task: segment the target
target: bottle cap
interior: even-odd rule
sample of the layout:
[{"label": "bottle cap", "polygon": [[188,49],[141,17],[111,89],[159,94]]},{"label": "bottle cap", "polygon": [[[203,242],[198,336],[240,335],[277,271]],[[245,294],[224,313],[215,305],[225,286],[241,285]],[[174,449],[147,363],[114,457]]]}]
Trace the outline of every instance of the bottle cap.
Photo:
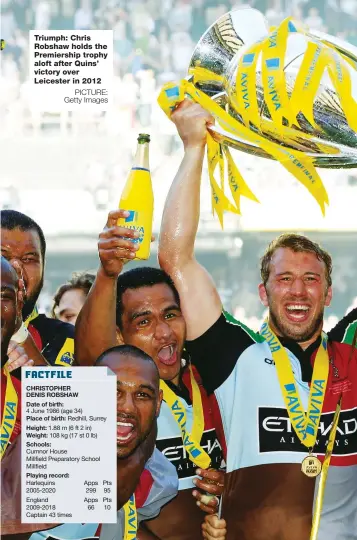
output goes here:
[{"label": "bottle cap", "polygon": [[138,139],[138,143],[149,143],[150,141],[150,135],[148,134],[139,134]]}]

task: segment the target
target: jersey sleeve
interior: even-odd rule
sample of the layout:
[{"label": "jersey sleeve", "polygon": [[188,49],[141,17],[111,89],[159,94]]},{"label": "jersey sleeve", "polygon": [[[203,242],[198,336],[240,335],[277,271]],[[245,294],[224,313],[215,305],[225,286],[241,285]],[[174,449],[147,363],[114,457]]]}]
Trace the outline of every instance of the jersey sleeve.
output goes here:
[{"label": "jersey sleeve", "polygon": [[31,323],[41,336],[42,346],[42,353],[46,360],[51,365],[69,367],[74,364],[74,326],[54,319],[44,317],[36,319]]},{"label": "jersey sleeve", "polygon": [[[351,345],[353,344],[355,334],[357,331],[357,307],[349,312],[346,316],[342,318],[332,330],[328,334],[330,340]],[[357,348],[357,344],[355,343],[356,348]]]},{"label": "jersey sleeve", "polygon": [[[160,451],[155,448],[151,458],[146,462],[144,473],[141,478],[140,482],[135,494],[138,508],[138,522],[152,519],[158,516],[162,507],[170,501],[177,495],[179,482],[177,472],[175,467]],[[140,485],[142,481],[148,482],[148,475],[150,475],[150,486],[143,499],[143,492],[139,496],[139,491],[145,489],[145,486]],[[142,501],[139,508],[139,499],[142,499]]]},{"label": "jersey sleeve", "polygon": [[58,540],[56,539],[65,540],[95,540],[99,537],[97,532],[100,524],[82,524],[66,523],[52,528],[41,531],[36,532],[29,537],[29,540]]},{"label": "jersey sleeve", "polygon": [[208,393],[214,392],[231,374],[240,356],[253,343],[265,341],[262,337],[237,320],[224,310],[218,320],[201,336],[195,340],[186,342],[186,348],[192,362],[196,367],[202,379],[203,385]]},{"label": "jersey sleeve", "polygon": [[124,538],[125,524],[125,520],[124,511],[122,507],[117,513],[117,522],[113,524],[103,523],[100,532],[99,540],[121,540]]}]

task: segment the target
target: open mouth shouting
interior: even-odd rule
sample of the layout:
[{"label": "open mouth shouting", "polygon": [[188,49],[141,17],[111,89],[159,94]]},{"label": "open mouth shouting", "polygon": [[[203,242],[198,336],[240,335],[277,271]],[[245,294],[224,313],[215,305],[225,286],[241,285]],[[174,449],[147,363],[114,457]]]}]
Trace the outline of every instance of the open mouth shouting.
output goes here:
[{"label": "open mouth shouting", "polygon": [[311,308],[309,305],[301,303],[289,303],[285,305],[285,312],[288,319],[292,322],[304,322],[308,320]]},{"label": "open mouth shouting", "polygon": [[135,425],[133,421],[129,419],[121,419],[117,421],[117,444],[120,446],[125,446],[133,440],[136,436],[136,430]]},{"label": "open mouth shouting", "polygon": [[175,364],[177,360],[177,347],[176,343],[172,343],[162,347],[158,352],[158,358],[161,363],[167,366],[171,366]]}]

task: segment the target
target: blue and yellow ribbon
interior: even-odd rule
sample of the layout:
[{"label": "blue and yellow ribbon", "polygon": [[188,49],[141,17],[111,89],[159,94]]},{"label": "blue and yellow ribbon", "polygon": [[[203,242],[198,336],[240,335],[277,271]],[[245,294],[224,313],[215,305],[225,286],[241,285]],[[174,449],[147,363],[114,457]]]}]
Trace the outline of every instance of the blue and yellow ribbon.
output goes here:
[{"label": "blue and yellow ribbon", "polygon": [[206,469],[210,466],[211,460],[209,455],[200,445],[202,436],[204,431],[204,415],[200,390],[193,374],[192,367],[189,366],[192,391],[193,423],[191,433],[187,430],[187,421],[186,408],[184,404],[181,400],[161,378],[160,383],[160,388],[163,392],[163,399],[170,408],[173,417],[181,431],[183,444],[185,449],[189,456],[190,461],[200,468]]},{"label": "blue and yellow ribbon", "polygon": [[0,438],[0,458],[1,460],[9,444],[15,427],[17,415],[18,401],[18,396],[13,383],[11,375],[6,366],[4,366],[3,370],[6,377],[6,386],[4,404],[4,408],[2,416]]},{"label": "blue and yellow ribbon", "polygon": [[134,493],[123,507],[124,513],[124,536],[123,540],[136,540],[138,525],[136,504],[135,499]]}]

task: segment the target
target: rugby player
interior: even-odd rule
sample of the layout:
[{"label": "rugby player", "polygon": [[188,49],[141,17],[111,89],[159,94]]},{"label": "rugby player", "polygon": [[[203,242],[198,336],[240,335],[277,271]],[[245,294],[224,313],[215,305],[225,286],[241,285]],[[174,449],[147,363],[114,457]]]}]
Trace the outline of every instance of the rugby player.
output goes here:
[{"label": "rugby player", "polygon": [[[337,404],[342,398],[342,408],[328,474],[318,540],[357,540],[357,443],[355,427],[357,423],[357,353],[355,345],[357,310],[353,310],[327,337],[322,332],[324,310],[332,299],[331,256],[319,246],[302,235],[283,235],[271,243],[262,259],[259,295],[263,305],[269,308],[269,318],[258,334],[223,311],[222,304],[212,279],[194,256],[194,244],[200,215],[200,184],[208,127],[214,120],[206,111],[189,100],[184,100],[171,115],[185,148],[184,156],[167,198],[161,229],[159,252],[159,264],[172,278],[180,297],[180,304],[187,327],[186,346],[208,392],[216,394],[220,406],[227,445],[227,475],[221,515],[227,520],[227,540],[309,540],[311,531],[314,501],[318,492],[319,476],[306,476],[318,474],[318,464],[323,461]],[[309,432],[298,423],[297,416],[303,419],[308,408]],[[315,397],[316,417],[308,405],[310,390]],[[312,442],[309,449],[303,441],[309,437]]]},{"label": "rugby player", "polygon": [[[184,348],[186,329],[176,290],[170,278],[162,270],[151,268],[138,268],[121,274],[125,260],[135,257],[136,246],[129,239],[134,237],[134,232],[116,225],[118,217],[125,217],[125,212],[118,210],[109,214],[107,224],[99,239],[99,253],[101,264],[94,284],[79,315],[76,325],[76,347],[79,363],[91,365],[102,351],[114,345],[118,338],[128,344],[137,346],[152,357],[158,368],[164,389],[164,398],[158,422],[157,448],[176,466],[180,484],[178,496],[163,509],[157,519],[146,522],[141,526],[161,540],[189,540],[200,537],[203,518],[202,510],[213,513],[217,510],[218,498],[223,489],[223,473],[218,471],[224,458],[225,447],[223,438],[219,436],[223,432],[216,400],[208,398],[196,371],[190,367],[189,358],[185,357]],[[198,441],[191,443],[192,425],[197,426],[197,416],[202,416],[202,426]],[[177,418],[183,424],[186,415],[186,445],[183,444],[183,433]],[[203,479],[196,478],[198,469]],[[187,449],[188,445],[192,450],[193,456]],[[208,493],[214,496],[210,501]],[[197,392],[193,400],[193,390]]]},{"label": "rugby player", "polygon": [[[27,216],[14,210],[1,210],[1,253],[15,269],[21,282],[21,287],[23,294],[23,303],[22,314],[18,317],[14,334],[12,339],[23,347],[28,356],[33,360],[35,365],[49,365],[71,366],[74,361],[74,331],[73,326],[47,317],[37,312],[36,303],[43,286],[46,248],[46,241],[42,230],[37,223]],[[21,378],[21,370],[13,371],[14,376]]]}]

